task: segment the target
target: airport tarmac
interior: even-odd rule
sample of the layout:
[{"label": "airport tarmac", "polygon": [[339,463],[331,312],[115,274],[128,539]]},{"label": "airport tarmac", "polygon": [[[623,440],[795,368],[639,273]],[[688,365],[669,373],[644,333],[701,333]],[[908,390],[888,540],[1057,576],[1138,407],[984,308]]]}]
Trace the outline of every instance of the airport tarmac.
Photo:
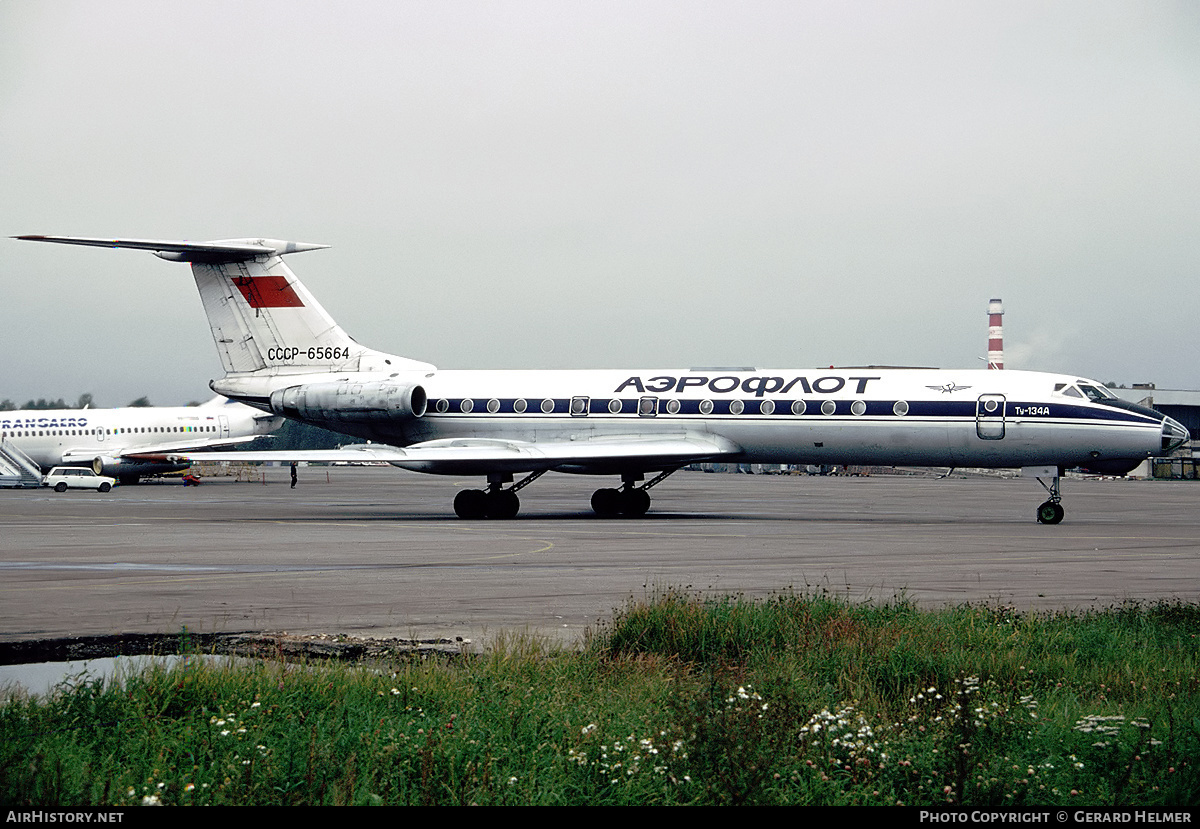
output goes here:
[{"label": "airport tarmac", "polygon": [[824,590],[854,600],[886,601],[900,594],[927,606],[983,601],[1027,610],[1078,609],[1127,601],[1200,600],[1200,485],[1190,481],[1066,480],[1063,485],[1066,519],[1058,526],[1038,525],[1033,515],[1045,492],[1033,479],[968,478],[756,476],[681,471],[653,490],[652,512],[642,519],[596,519],[587,505],[592,490],[612,480],[550,474],[521,491],[522,513],[511,521],[462,521],[450,507],[457,488],[481,486],[481,480],[421,475],[388,468],[300,468],[298,488],[289,489],[287,468],[265,469],[265,483],[212,478],[196,489],[166,482],[120,487],[105,495],[87,491],[0,490],[0,641],[125,633],[276,631],[426,638],[460,636],[479,642],[503,630],[531,631],[573,642],[625,602],[667,588],[761,596],[784,590]]}]

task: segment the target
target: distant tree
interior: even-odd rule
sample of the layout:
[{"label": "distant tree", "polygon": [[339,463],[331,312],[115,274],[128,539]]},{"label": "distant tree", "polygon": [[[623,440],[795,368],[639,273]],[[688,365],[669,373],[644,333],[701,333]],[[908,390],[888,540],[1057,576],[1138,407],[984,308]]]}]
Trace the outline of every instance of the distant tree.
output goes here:
[{"label": "distant tree", "polygon": [[1118,388],[1122,389],[1127,388],[1124,384],[1118,384],[1114,381],[1110,381],[1103,384],[1108,388]]},{"label": "distant tree", "polygon": [[[72,406],[66,403],[64,399],[50,400],[43,398],[28,401],[22,409],[35,410],[82,408],[90,408],[94,403],[93,396],[90,392],[79,395],[76,405]],[[19,409],[11,399],[0,400],[0,411],[11,411]]]},{"label": "distant tree", "polygon": [[29,400],[23,408],[29,410],[39,410],[62,409],[69,408],[62,398],[55,400],[47,400],[40,397],[37,401]]},{"label": "distant tree", "polygon": [[245,446],[246,451],[281,450],[332,449],[342,445],[362,442],[357,438],[295,421],[287,420],[282,427],[274,432],[272,436],[259,438]]},{"label": "distant tree", "polygon": [[129,407],[150,407],[153,405],[147,396],[142,396],[133,401],[128,404]]},{"label": "distant tree", "polygon": [[203,404],[199,401],[190,401],[184,405],[188,407],[197,407]]}]

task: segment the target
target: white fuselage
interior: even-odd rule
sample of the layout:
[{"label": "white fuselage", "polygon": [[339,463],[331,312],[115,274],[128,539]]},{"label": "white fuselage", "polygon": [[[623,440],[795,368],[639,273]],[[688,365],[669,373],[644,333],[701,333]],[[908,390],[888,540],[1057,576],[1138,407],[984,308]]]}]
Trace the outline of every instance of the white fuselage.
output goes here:
[{"label": "white fuselage", "polygon": [[[353,424],[334,417],[309,421],[368,439],[403,446],[452,439],[499,439],[517,441],[589,441],[607,437],[689,435],[721,438],[738,448],[721,460],[763,463],[907,465],[1001,467],[1045,465],[1130,467],[1163,449],[1169,422],[1177,439],[1182,428],[1149,409],[1094,401],[1078,393],[1079,377],[1019,371],[852,368],[848,369],[756,370],[433,371],[390,376],[395,382],[420,384],[428,398],[422,416]],[[563,471],[611,472],[612,464],[559,466]],[[368,381],[379,377],[330,374],[325,380]],[[456,465],[443,471],[458,473],[470,468]]]},{"label": "white fuselage", "polygon": [[237,438],[266,434],[280,424],[280,419],[267,417],[257,410],[239,403],[226,402],[189,407],[132,407],[104,409],[26,410],[0,412],[0,435],[45,470],[61,464],[91,465],[98,458],[119,458],[130,453],[168,447],[191,447],[218,446]]}]

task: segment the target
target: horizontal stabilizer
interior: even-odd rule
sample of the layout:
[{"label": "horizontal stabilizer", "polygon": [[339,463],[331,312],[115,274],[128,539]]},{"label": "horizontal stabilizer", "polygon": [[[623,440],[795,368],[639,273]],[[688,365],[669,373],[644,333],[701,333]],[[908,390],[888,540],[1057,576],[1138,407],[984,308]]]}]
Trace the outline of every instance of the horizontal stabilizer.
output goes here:
[{"label": "horizontal stabilizer", "polygon": [[243,261],[274,255],[280,255],[328,248],[328,245],[265,239],[240,239],[197,242],[163,240],[119,239],[34,235],[13,236],[18,240],[37,241],[98,247],[126,248],[150,251],[163,258],[171,261],[198,262],[212,264]]}]

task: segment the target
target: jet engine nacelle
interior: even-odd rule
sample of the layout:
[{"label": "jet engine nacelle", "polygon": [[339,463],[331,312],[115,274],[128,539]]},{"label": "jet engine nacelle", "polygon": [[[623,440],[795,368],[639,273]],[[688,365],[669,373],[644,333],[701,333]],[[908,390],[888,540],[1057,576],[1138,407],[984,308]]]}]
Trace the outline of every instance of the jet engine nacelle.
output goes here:
[{"label": "jet engine nacelle", "polygon": [[174,463],[145,461],[115,458],[108,456],[97,456],[92,463],[92,468],[95,474],[116,478],[124,482],[136,481],[138,477],[150,475],[166,474],[183,470],[190,466],[190,462]]},{"label": "jet engine nacelle", "polygon": [[386,381],[369,382],[342,382],[316,383],[290,387],[273,392],[270,397],[270,408],[275,414],[316,423],[335,421],[364,423],[421,418],[426,413],[428,398],[426,392],[418,383],[408,385]]}]

